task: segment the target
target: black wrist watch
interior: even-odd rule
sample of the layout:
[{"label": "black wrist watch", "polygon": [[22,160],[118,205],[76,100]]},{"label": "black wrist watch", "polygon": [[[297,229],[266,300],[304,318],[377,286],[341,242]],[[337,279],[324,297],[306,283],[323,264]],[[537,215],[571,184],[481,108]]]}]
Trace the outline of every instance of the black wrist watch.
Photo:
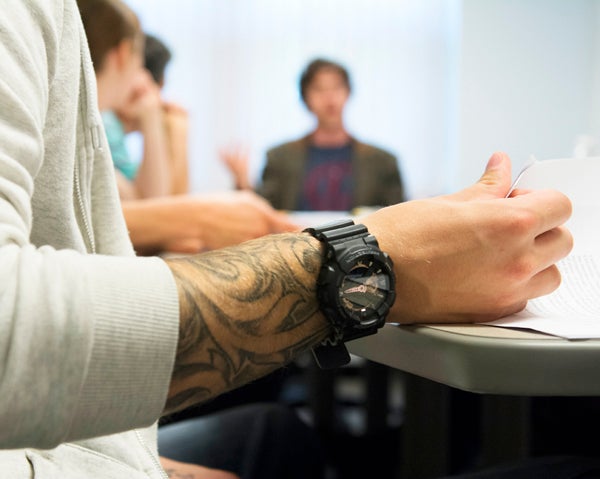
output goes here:
[{"label": "black wrist watch", "polygon": [[395,279],[392,262],[388,255],[380,250],[376,239],[363,224],[356,224],[351,220],[340,220],[314,228],[308,228],[304,230],[325,244],[326,250],[324,259],[317,282],[317,296],[321,310],[333,326],[333,334],[312,350],[318,366],[324,369],[336,368],[350,362],[350,357],[344,342],[376,333],[384,324],[386,317],[395,299]]}]

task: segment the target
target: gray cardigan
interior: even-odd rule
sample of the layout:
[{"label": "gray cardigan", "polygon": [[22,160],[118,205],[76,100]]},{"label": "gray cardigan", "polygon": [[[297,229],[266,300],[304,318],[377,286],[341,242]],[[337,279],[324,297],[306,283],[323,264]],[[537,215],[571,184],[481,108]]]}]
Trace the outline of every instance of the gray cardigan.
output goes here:
[{"label": "gray cardigan", "polygon": [[174,361],[178,331],[178,303],[176,287],[168,267],[159,259],[135,258],[119,204],[111,161],[97,106],[95,78],[75,0],[6,0],[0,10],[0,271],[0,450],[0,478],[20,479],[34,477],[69,479],[164,477],[157,463],[155,423],[164,405]]}]

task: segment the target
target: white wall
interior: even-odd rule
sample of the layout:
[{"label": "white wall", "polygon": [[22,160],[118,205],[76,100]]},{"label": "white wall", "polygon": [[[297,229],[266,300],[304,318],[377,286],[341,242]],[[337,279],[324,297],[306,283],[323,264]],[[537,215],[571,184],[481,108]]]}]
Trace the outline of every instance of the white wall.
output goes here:
[{"label": "white wall", "polygon": [[593,66],[591,106],[589,131],[582,133],[594,134],[592,135],[600,136],[600,2],[596,1],[592,1],[595,10],[592,14],[594,34],[592,50],[592,55],[591,62]]},{"label": "white wall", "polygon": [[456,187],[463,187],[478,178],[490,154],[496,150],[506,151],[511,157],[517,170],[527,162],[530,154],[542,159],[571,156],[576,135],[594,130],[600,135],[600,109],[593,107],[600,102],[600,86],[598,37],[595,33],[599,26],[598,2],[593,0],[463,0],[463,9],[458,122],[458,144],[454,182]]}]

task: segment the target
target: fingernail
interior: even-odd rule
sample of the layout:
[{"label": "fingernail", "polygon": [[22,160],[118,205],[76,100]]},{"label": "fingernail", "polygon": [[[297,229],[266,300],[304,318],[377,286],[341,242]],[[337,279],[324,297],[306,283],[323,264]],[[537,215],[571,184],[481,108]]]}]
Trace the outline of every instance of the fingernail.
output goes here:
[{"label": "fingernail", "polygon": [[503,159],[503,155],[500,153],[494,153],[488,161],[486,169],[492,169],[497,167],[502,163]]}]

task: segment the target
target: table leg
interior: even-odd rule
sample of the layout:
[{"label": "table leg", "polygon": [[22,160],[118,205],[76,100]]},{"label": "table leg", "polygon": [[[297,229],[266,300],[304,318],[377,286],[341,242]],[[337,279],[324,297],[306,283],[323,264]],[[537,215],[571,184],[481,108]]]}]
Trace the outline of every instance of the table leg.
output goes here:
[{"label": "table leg", "polygon": [[422,479],[437,478],[447,474],[449,466],[449,412],[448,387],[432,381],[413,375],[407,374],[405,394],[406,401],[405,418],[402,428],[401,453],[401,463],[398,478]]},{"label": "table leg", "polygon": [[526,458],[530,454],[531,444],[531,401],[529,397],[483,395],[482,428],[482,466],[490,466],[504,462]]},{"label": "table leg", "polygon": [[311,363],[307,368],[308,386],[309,395],[308,400],[309,405],[313,414],[314,427],[319,433],[328,437],[332,435],[336,427],[335,404],[334,386],[336,370],[321,370],[315,363]]},{"label": "table leg", "polygon": [[367,416],[367,433],[370,434],[380,433],[386,429],[387,425],[389,406],[388,395],[389,397],[389,367],[375,362],[367,361],[364,366],[364,371],[366,387],[365,407]]}]

